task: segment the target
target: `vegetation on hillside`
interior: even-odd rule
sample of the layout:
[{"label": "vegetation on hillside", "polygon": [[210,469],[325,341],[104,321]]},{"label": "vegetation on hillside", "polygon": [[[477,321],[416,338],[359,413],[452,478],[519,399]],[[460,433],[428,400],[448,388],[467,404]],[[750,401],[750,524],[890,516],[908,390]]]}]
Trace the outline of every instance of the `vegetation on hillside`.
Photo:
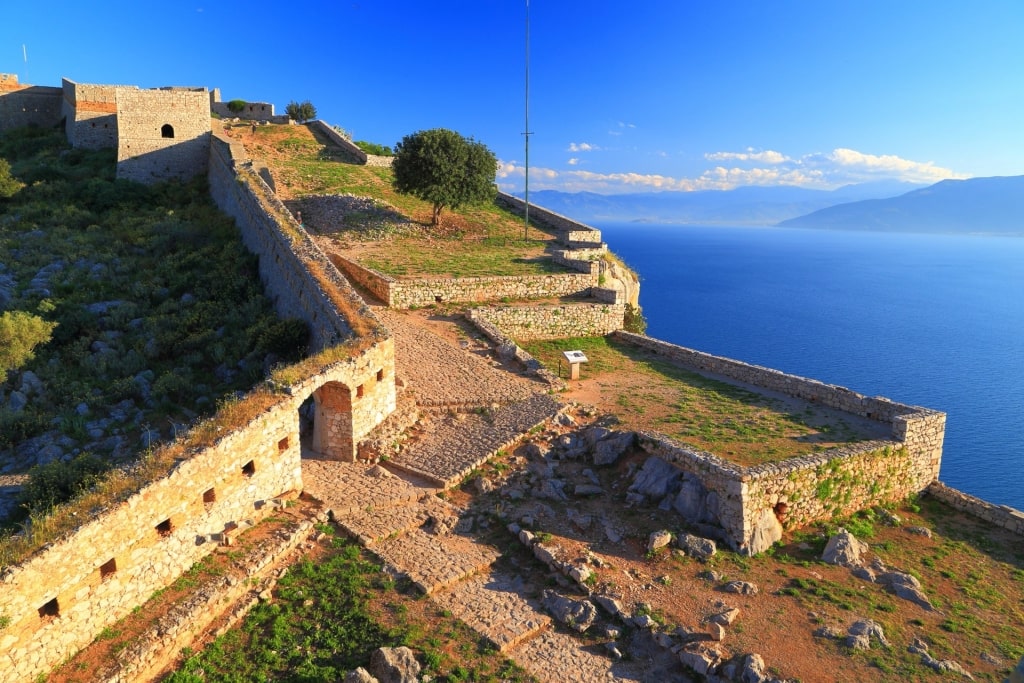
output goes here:
[{"label": "vegetation on hillside", "polygon": [[317,115],[317,111],[315,106],[309,100],[301,102],[291,101],[286,107],[286,112],[289,117],[297,122],[302,123],[316,119]]},{"label": "vegetation on hillside", "polygon": [[34,356],[0,383],[0,447],[16,463],[45,450],[56,465],[36,472],[45,484],[40,499],[25,501],[33,509],[54,504],[53,490],[80,490],[81,486],[67,479],[79,470],[86,479],[95,473],[91,461],[71,459],[94,451],[106,464],[132,459],[152,441],[172,437],[181,427],[213,412],[218,404],[261,381],[274,363],[297,359],[305,353],[308,333],[303,322],[278,320],[262,290],[254,257],[243,247],[232,221],[211,205],[203,177],[187,184],[174,183],[146,186],[114,178],[115,162],[112,150],[68,149],[61,130],[24,129],[0,136],[0,157],[10,163],[12,176],[25,185],[0,205],[0,304],[13,315],[34,317],[52,329],[52,340],[34,347]]}]

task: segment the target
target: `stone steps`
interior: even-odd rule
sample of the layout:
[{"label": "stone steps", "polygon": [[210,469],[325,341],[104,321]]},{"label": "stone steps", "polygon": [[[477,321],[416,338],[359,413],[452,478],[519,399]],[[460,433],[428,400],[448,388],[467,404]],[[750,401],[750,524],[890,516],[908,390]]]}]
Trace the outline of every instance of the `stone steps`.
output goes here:
[{"label": "stone steps", "polygon": [[430,518],[456,517],[460,510],[433,495],[428,495],[419,499],[415,504],[379,509],[371,508],[338,517],[336,521],[350,537],[357,539],[359,543],[365,547],[372,549],[387,539],[399,536],[412,530],[422,527]]}]

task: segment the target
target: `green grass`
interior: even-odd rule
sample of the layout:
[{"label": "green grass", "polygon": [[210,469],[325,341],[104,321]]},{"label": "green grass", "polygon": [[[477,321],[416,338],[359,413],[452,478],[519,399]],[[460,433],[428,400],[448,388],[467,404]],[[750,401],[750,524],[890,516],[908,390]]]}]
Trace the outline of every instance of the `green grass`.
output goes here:
[{"label": "green grass", "polygon": [[393,276],[402,277],[428,276],[461,278],[468,277],[535,275],[573,272],[553,262],[541,253],[545,243],[540,241],[508,240],[493,238],[471,241],[455,237],[429,240],[409,238],[397,239],[375,255],[359,258],[363,265]]},{"label": "green grass", "polygon": [[[591,337],[548,341],[523,342],[523,347],[550,369],[557,369],[562,351],[573,349],[583,350],[589,361],[583,370],[586,377],[594,378],[603,389],[604,408],[613,411],[626,425],[655,430],[731,461],[746,465],[776,461],[858,439],[853,430],[842,420],[823,417],[817,408],[809,407],[800,412],[794,412],[777,399],[693,372],[654,357],[635,347],[602,337]],[[629,381],[616,383],[604,375],[629,376]]]}]

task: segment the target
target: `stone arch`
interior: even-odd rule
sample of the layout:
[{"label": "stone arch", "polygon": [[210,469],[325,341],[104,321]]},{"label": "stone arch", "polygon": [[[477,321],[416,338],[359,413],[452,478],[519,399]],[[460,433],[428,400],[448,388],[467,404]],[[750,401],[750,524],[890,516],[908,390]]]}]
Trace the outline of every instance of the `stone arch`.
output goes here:
[{"label": "stone arch", "polygon": [[328,381],[315,390],[311,396],[313,403],[311,408],[307,409],[312,418],[312,428],[309,434],[307,446],[313,453],[332,460],[354,461],[356,453],[353,424],[353,408],[354,390],[343,383],[338,381]]},{"label": "stone arch", "polygon": [[169,124],[164,124],[161,128],[161,138],[174,138],[175,136],[173,125]]}]

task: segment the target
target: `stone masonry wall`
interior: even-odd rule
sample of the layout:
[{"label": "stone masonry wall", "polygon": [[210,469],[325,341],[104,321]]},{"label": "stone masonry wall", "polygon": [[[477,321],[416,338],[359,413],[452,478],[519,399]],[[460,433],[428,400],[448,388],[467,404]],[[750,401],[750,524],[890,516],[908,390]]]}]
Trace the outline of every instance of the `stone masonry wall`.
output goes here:
[{"label": "stone masonry wall", "polygon": [[23,85],[19,84],[17,76],[12,74],[0,74],[0,131],[28,126],[51,127],[56,126],[62,118],[62,92],[60,88]]},{"label": "stone masonry wall", "polygon": [[1024,512],[1004,505],[996,505],[949,487],[939,481],[933,481],[927,489],[927,494],[948,505],[953,508],[972,515],[989,523],[1008,530],[1020,536],[1024,536]]},{"label": "stone masonry wall", "polygon": [[168,475],[88,520],[72,535],[48,545],[21,564],[5,568],[0,579],[0,611],[10,622],[0,633],[0,681],[33,680],[93,640],[95,635],[166,586],[217,546],[217,540],[241,522],[258,516],[267,506],[265,502],[285,492],[301,489],[301,460],[296,399],[284,397],[280,403],[240,429],[226,435],[220,442],[180,462]]},{"label": "stone masonry wall", "polygon": [[529,276],[504,276],[453,278],[426,278],[411,280],[399,280],[360,265],[346,258],[334,255],[332,260],[344,273],[393,308],[404,309],[442,302],[476,302],[497,301],[504,298],[517,299],[536,299],[576,295],[588,295],[591,289],[597,285],[597,273],[539,275]]},{"label": "stone masonry wall", "polygon": [[[568,246],[592,246],[601,244],[601,234],[599,230],[531,203],[529,208],[531,221],[561,233],[561,241]],[[524,200],[502,192],[498,192],[495,202],[517,215],[524,215],[526,204]]]},{"label": "stone masonry wall", "polygon": [[737,549],[752,554],[763,551],[774,541],[773,528],[789,528],[848,514],[877,503],[896,501],[924,491],[938,477],[944,436],[945,413],[901,404],[879,397],[869,398],[847,389],[688,349],[645,336],[619,331],[613,337],[665,356],[677,364],[821,404],[891,425],[892,440],[863,442],[785,461],[743,468],[724,461],[711,454],[696,451],[659,435],[644,435],[645,449],[670,461],[694,477],[677,510],[691,521],[721,525]]},{"label": "stone masonry wall", "polygon": [[[247,248],[259,256],[260,274],[280,316],[304,319],[309,324],[315,348],[326,348],[354,336],[352,324],[340,314],[321,284],[310,273],[306,263],[310,261],[321,264],[321,271],[373,328],[380,328],[379,323],[358,296],[275,196],[269,186],[254,172],[242,146],[215,133],[210,147],[209,180],[211,196],[221,210],[235,218]],[[281,227],[287,225],[288,233]]]},{"label": "stone masonry wall", "polygon": [[63,104],[62,113],[65,119],[65,129],[68,141],[73,147],[92,149],[117,148],[117,113],[116,97],[119,86],[79,84],[66,78],[62,80]]},{"label": "stone masonry wall", "polygon": [[589,303],[571,304],[532,306],[496,306],[472,309],[468,312],[471,320],[481,319],[494,325],[507,335],[519,341],[540,340],[589,336],[603,336],[623,327],[625,304]]},{"label": "stone masonry wall", "polygon": [[335,144],[357,159],[360,164],[366,164],[368,155],[351,141],[341,135],[328,124],[320,120],[315,120],[308,124],[312,130],[318,131],[327,137]]},{"label": "stone masonry wall", "polygon": [[118,154],[117,177],[145,183],[150,183],[174,178],[187,179],[207,172],[211,127],[209,96],[207,90],[146,90],[119,88],[116,93]]}]

